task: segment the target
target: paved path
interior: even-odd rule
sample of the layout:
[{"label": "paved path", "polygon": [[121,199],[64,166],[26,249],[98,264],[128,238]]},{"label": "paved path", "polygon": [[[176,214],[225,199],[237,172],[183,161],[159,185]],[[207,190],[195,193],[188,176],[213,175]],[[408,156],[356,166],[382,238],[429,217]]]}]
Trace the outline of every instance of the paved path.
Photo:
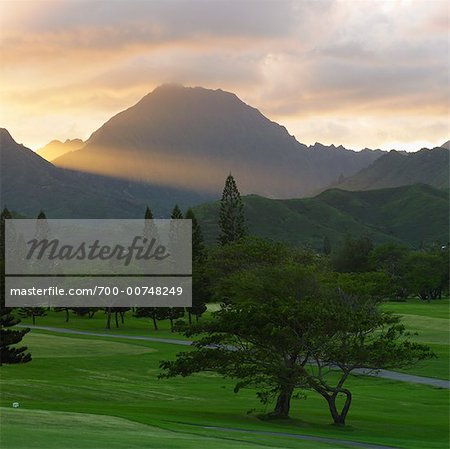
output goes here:
[{"label": "paved path", "polygon": [[302,440],[319,442],[323,443],[336,444],[349,447],[354,447],[366,449],[400,449],[396,447],[367,443],[331,438],[297,434],[281,432],[263,431],[246,429],[230,428],[211,426],[198,426],[204,429],[217,431],[241,433],[280,437],[287,437]]},{"label": "paved path", "polygon": [[[98,333],[61,328],[41,326],[25,325],[19,325],[19,327],[26,327],[43,330],[66,334],[85,335],[90,336],[137,340],[149,341],[153,342],[174,344],[188,346],[192,345],[192,341],[176,339],[151,337],[102,333]],[[359,374],[398,381],[422,384],[439,388],[450,389],[450,381],[439,379],[419,376],[385,370],[372,371],[363,369],[353,371]]]}]

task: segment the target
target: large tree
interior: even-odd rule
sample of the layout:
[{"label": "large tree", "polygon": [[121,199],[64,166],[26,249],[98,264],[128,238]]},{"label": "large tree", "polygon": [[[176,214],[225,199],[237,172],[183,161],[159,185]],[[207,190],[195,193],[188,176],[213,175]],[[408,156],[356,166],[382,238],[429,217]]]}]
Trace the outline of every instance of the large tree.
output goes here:
[{"label": "large tree", "polygon": [[[398,318],[382,311],[373,300],[350,296],[327,284],[323,287],[312,268],[292,265],[258,269],[234,274],[230,293],[233,300],[213,314],[212,320],[187,329],[186,335],[197,337],[193,351],[178,353],[176,360],[161,362],[162,377],[184,376],[203,371],[215,371],[236,381],[235,391],[248,386],[257,387],[260,399],[265,403],[274,398],[275,404],[272,416],[283,418],[288,417],[292,398],[296,389],[313,389],[326,399],[334,424],[344,425],[351,402],[351,392],[344,384],[353,370],[363,367],[370,369],[404,367],[417,361],[432,356],[429,348],[410,341]],[[339,411],[338,404],[341,395],[345,397],[344,406]]]},{"label": "large tree", "polygon": [[233,176],[230,174],[226,180],[220,204],[219,223],[220,232],[218,237],[220,245],[225,245],[242,239],[246,234],[246,228],[244,212],[244,206],[240,194]]}]

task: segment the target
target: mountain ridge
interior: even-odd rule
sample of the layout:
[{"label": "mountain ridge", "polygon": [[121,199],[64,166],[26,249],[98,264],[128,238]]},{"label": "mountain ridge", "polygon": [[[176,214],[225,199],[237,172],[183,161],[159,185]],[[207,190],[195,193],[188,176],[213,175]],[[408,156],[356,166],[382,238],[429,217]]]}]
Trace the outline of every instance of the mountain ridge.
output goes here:
[{"label": "mountain ridge", "polygon": [[448,188],[449,184],[449,174],[450,152],[446,148],[438,147],[431,149],[424,148],[416,152],[412,152],[404,153],[393,150],[383,155],[371,164],[354,175],[342,181],[330,186],[347,190],[368,190],[402,186],[420,183],[428,184],[437,188]]},{"label": "mountain ridge", "polygon": [[7,207],[29,217],[37,216],[40,210],[44,211],[49,218],[140,218],[144,213],[146,205],[150,205],[156,217],[167,216],[175,203],[185,208],[212,198],[197,193],[135,182],[124,181],[107,177],[63,169],[55,166],[28,148],[17,143],[6,129],[0,127],[0,177],[1,207]]},{"label": "mountain ridge", "polygon": [[171,185],[219,195],[223,186],[223,179],[232,171],[243,193],[254,193],[276,198],[305,196],[336,181],[340,175],[348,176],[357,172],[381,155],[382,151],[353,152],[340,147],[326,147],[319,144],[309,148],[299,142],[281,125],[267,118],[257,109],[241,101],[235,94],[218,89],[212,90],[199,87],[192,88],[180,86],[164,85],[147,94],[136,104],[112,117],[91,135],[82,149],[64,155],[53,161],[58,166],[86,171],[94,171],[100,167],[106,174],[145,182],[150,181],[164,185]]},{"label": "mountain ridge", "polygon": [[[392,241],[418,248],[434,244],[446,244],[448,240],[448,209],[449,191],[439,190],[425,184],[417,184],[408,186],[366,191],[349,191],[335,188],[327,190],[312,198],[294,199],[270,199],[255,195],[244,196],[243,199],[249,232],[254,235],[294,245],[310,246],[320,251],[326,236],[335,248],[348,237],[370,237],[376,244]],[[219,202],[211,202],[193,207],[206,239],[210,244],[217,240],[218,228]]]}]

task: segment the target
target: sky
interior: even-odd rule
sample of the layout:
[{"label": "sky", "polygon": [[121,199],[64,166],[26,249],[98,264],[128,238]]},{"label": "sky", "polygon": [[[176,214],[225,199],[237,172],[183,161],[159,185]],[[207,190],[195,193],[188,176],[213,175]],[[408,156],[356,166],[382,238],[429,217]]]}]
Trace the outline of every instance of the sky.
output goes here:
[{"label": "sky", "polygon": [[16,141],[36,150],[53,139],[86,138],[113,115],[131,106],[160,84],[175,83],[230,91],[271,119],[283,125],[302,143],[341,144],[350,149],[375,148],[413,151],[442,144],[450,138],[449,47],[449,2],[429,0],[354,0],[350,1],[218,0],[145,0],[75,0],[0,0],[0,126],[8,129]]}]

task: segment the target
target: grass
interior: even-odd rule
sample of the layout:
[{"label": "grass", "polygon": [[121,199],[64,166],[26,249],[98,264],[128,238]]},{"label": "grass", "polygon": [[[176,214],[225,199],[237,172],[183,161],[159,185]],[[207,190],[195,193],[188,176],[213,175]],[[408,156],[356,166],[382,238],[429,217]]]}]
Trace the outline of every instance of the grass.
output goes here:
[{"label": "grass", "polygon": [[412,337],[415,341],[429,345],[437,356],[437,358],[419,363],[414,367],[401,371],[424,376],[450,380],[449,369],[450,365],[449,352],[449,317],[450,303],[448,299],[434,300],[430,303],[418,300],[410,300],[406,302],[390,302],[383,305],[384,309],[393,313],[402,315],[402,321],[408,330],[417,334]]},{"label": "grass", "polygon": [[[421,362],[410,368],[400,371],[412,374],[450,380],[449,369],[450,364],[449,351],[449,317],[450,303],[448,299],[438,300],[428,303],[418,300],[411,299],[406,302],[389,302],[382,304],[385,310],[402,315],[403,321],[409,331],[418,334],[411,337],[416,341],[429,345],[438,357],[435,359]],[[37,318],[36,325],[52,327],[64,327],[76,330],[98,333],[105,333],[113,335],[142,335],[152,337],[164,338],[185,339],[184,335],[170,332],[170,323],[166,320],[158,322],[159,330],[154,332],[150,318],[135,319],[129,311],[125,319],[125,323],[116,328],[113,320],[111,329],[105,329],[106,322],[105,315],[100,311],[96,313],[92,319],[70,315],[69,323],[64,322],[65,313],[49,311],[47,316]],[[207,319],[210,312],[218,310],[220,304],[209,304],[208,311],[201,319]],[[22,324],[31,324],[31,319],[22,319]]]},{"label": "grass", "polygon": [[[246,390],[234,395],[232,382],[210,373],[166,380],[157,380],[160,360],[174,358],[176,353],[186,349],[175,345],[152,342],[76,335],[62,335],[34,330],[24,338],[33,355],[33,362],[20,366],[2,366],[1,371],[2,439],[1,446],[9,449],[60,448],[68,449],[139,448],[197,448],[206,445],[211,448],[275,447],[280,448],[338,448],[346,445],[302,441],[287,437],[222,432],[200,427],[214,426],[311,435],[382,444],[408,449],[448,448],[448,391],[437,388],[365,377],[353,377],[348,381],[354,397],[346,429],[333,426],[324,400],[315,393],[307,393],[307,400],[293,400],[292,419],[281,421],[262,421],[257,416],[267,410],[258,402],[254,391]],[[38,320],[38,325],[67,327],[100,332],[104,332],[104,318],[101,313],[95,319],[73,318],[67,325],[63,315],[51,314]],[[148,320],[127,319],[124,327],[110,333],[155,335],[150,333]],[[426,316],[430,314],[426,304],[385,304],[386,308],[405,307],[404,311],[414,308],[416,316]],[[156,335],[169,335],[168,323],[162,323],[162,328]],[[21,407],[15,410],[10,405],[17,400]]]}]

